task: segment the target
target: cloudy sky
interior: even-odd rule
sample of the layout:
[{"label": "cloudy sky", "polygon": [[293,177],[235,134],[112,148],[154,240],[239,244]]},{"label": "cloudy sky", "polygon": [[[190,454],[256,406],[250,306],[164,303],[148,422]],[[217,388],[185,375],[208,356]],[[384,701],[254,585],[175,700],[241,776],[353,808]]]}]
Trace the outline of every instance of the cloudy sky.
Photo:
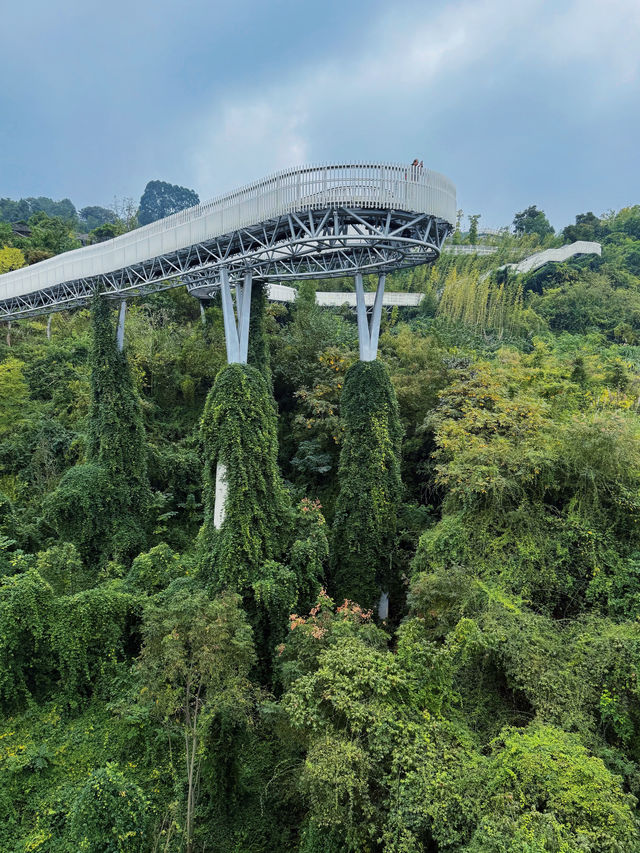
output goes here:
[{"label": "cloudy sky", "polygon": [[195,188],[203,200],[289,165],[307,162],[360,160],[409,161],[416,157],[456,182],[459,207],[482,216],[481,225],[498,226],[511,222],[514,213],[532,202],[545,209],[557,229],[584,210],[602,211],[640,202],[640,0],[393,0],[305,0],[109,0],[33,0],[2,4],[0,36],[0,196],[69,196],[77,206],[112,203],[114,196],[138,199],[148,179],[161,179]]}]

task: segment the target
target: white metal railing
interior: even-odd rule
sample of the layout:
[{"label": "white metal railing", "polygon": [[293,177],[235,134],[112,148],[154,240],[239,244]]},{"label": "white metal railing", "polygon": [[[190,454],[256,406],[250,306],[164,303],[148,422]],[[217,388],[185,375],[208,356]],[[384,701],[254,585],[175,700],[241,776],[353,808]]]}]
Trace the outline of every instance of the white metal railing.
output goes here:
[{"label": "white metal railing", "polygon": [[303,210],[325,208],[336,204],[364,208],[396,209],[433,215],[450,223],[455,223],[456,209],[455,187],[445,176],[424,168],[398,164],[362,164],[328,164],[295,168],[283,171],[207,202],[180,212],[106,242],[78,249],[0,276],[0,300],[32,293],[64,283],[106,274],[144,262],[276,217]]}]

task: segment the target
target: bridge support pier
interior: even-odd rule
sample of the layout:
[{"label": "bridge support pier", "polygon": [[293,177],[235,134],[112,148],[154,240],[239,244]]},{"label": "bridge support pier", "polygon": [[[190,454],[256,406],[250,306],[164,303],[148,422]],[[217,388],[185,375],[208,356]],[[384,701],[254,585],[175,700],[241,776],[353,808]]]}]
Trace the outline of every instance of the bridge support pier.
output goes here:
[{"label": "bridge support pier", "polygon": [[364,295],[363,278],[361,273],[356,273],[355,278],[357,320],[359,344],[359,357],[361,361],[374,361],[377,355],[385,282],[386,278],[385,274],[379,275],[373,308],[370,320],[368,318]]},{"label": "bridge support pier", "polygon": [[120,305],[117,329],[117,347],[119,352],[122,352],[124,348],[124,336],[126,312],[126,300],[122,299]]},{"label": "bridge support pier", "polygon": [[221,271],[221,295],[227,355],[227,360],[229,364],[235,363],[246,364],[248,356],[248,347],[252,281],[252,276],[250,272],[245,274],[243,283],[236,286],[236,311],[234,309],[229,280],[228,270],[224,267]]},{"label": "bridge support pier", "polygon": [[[252,282],[252,276],[250,272],[245,274],[243,283],[236,285],[235,294],[236,307],[234,308],[229,279],[228,270],[224,267],[221,271],[221,297],[228,364],[237,363],[246,364],[248,357],[248,348]],[[227,473],[226,466],[218,460],[216,471],[214,510],[214,527],[219,530],[224,521],[226,502],[228,492]],[[204,310],[201,301],[201,309],[204,323]]]},{"label": "bridge support pier", "polygon": [[51,340],[51,330],[52,314],[49,314],[47,318],[47,322],[46,331],[47,340]]},{"label": "bridge support pier", "polygon": [[226,502],[228,492],[227,471],[226,465],[218,460],[216,468],[216,476],[214,502],[214,529],[220,529],[224,521],[225,516]]}]

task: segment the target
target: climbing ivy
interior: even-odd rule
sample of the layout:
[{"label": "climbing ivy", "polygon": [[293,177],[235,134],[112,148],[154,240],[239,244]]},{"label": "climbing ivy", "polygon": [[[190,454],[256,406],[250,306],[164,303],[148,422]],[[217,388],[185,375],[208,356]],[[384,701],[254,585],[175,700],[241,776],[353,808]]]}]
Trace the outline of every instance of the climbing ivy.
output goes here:
[{"label": "climbing ivy", "polygon": [[92,305],[92,344],[90,354],[91,397],[87,442],[87,463],[67,472],[46,506],[45,517],[62,538],[74,542],[86,560],[105,558],[113,554],[126,559],[138,553],[144,544],[144,523],[150,495],[147,473],[145,440],[140,403],[134,387],[125,354],[118,351],[109,301],[96,296]]},{"label": "climbing ivy", "polygon": [[114,511],[114,489],[105,469],[100,465],[93,462],[74,466],[64,474],[56,490],[46,496],[43,506],[43,515],[45,520],[58,534],[61,539],[73,543],[87,565],[95,565],[107,551],[112,535]]},{"label": "climbing ivy", "polygon": [[[288,544],[290,520],[290,503],[282,482],[277,463],[276,407],[263,375],[257,368],[248,365],[230,364],[220,372],[206,402],[201,423],[201,436],[205,457],[204,490],[205,517],[200,536],[202,551],[202,571],[212,589],[231,588],[243,594],[247,593],[265,561],[279,558]],[[224,523],[218,531],[214,527],[214,510],[216,467],[219,462],[225,465],[228,490]]]},{"label": "climbing ivy", "polygon": [[102,298],[95,298],[92,307],[93,341],[90,356],[91,384],[91,404],[89,416],[88,443],[88,458],[103,466],[111,479],[119,488],[127,510],[137,518],[142,518],[149,498],[144,430],[139,399],[134,388],[126,356],[123,352],[118,351],[109,302]]},{"label": "climbing ivy", "polygon": [[382,589],[388,589],[392,579],[392,560],[397,508],[402,492],[399,461],[402,433],[396,397],[386,367],[379,361],[355,363],[347,372],[341,402],[341,413],[344,429],[338,476],[340,489],[334,518],[332,555],[333,583],[337,597],[352,599],[365,606],[372,606]]},{"label": "climbing ivy", "polygon": [[248,363],[261,371],[270,386],[271,376],[268,343],[266,338],[265,329],[266,307],[267,303],[266,284],[259,282],[254,282],[252,286],[248,353]]},{"label": "climbing ivy", "polygon": [[93,770],[73,801],[68,820],[67,839],[73,845],[72,849],[94,853],[138,853],[148,848],[145,842],[147,799],[139,786],[129,780],[116,763],[108,762],[105,767]]},{"label": "climbing ivy", "polygon": [[51,626],[51,643],[61,680],[62,694],[71,707],[76,707],[82,698],[91,694],[117,671],[118,660],[122,660],[125,643],[125,623],[134,607],[133,597],[119,590],[113,581],[56,601]]},{"label": "climbing ivy", "polygon": [[52,589],[33,568],[18,574],[0,579],[0,705],[11,708],[19,704],[20,700],[38,694],[52,667],[49,637],[49,627],[53,602]]}]

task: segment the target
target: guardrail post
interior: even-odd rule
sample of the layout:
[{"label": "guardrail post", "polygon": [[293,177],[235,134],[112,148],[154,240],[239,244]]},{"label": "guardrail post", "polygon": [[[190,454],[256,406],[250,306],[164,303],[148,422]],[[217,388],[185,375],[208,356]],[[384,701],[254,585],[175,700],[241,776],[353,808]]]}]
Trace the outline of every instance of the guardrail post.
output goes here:
[{"label": "guardrail post", "polygon": [[119,315],[117,327],[117,347],[119,352],[122,352],[124,348],[124,336],[126,312],[126,300],[122,299],[120,304]]}]

